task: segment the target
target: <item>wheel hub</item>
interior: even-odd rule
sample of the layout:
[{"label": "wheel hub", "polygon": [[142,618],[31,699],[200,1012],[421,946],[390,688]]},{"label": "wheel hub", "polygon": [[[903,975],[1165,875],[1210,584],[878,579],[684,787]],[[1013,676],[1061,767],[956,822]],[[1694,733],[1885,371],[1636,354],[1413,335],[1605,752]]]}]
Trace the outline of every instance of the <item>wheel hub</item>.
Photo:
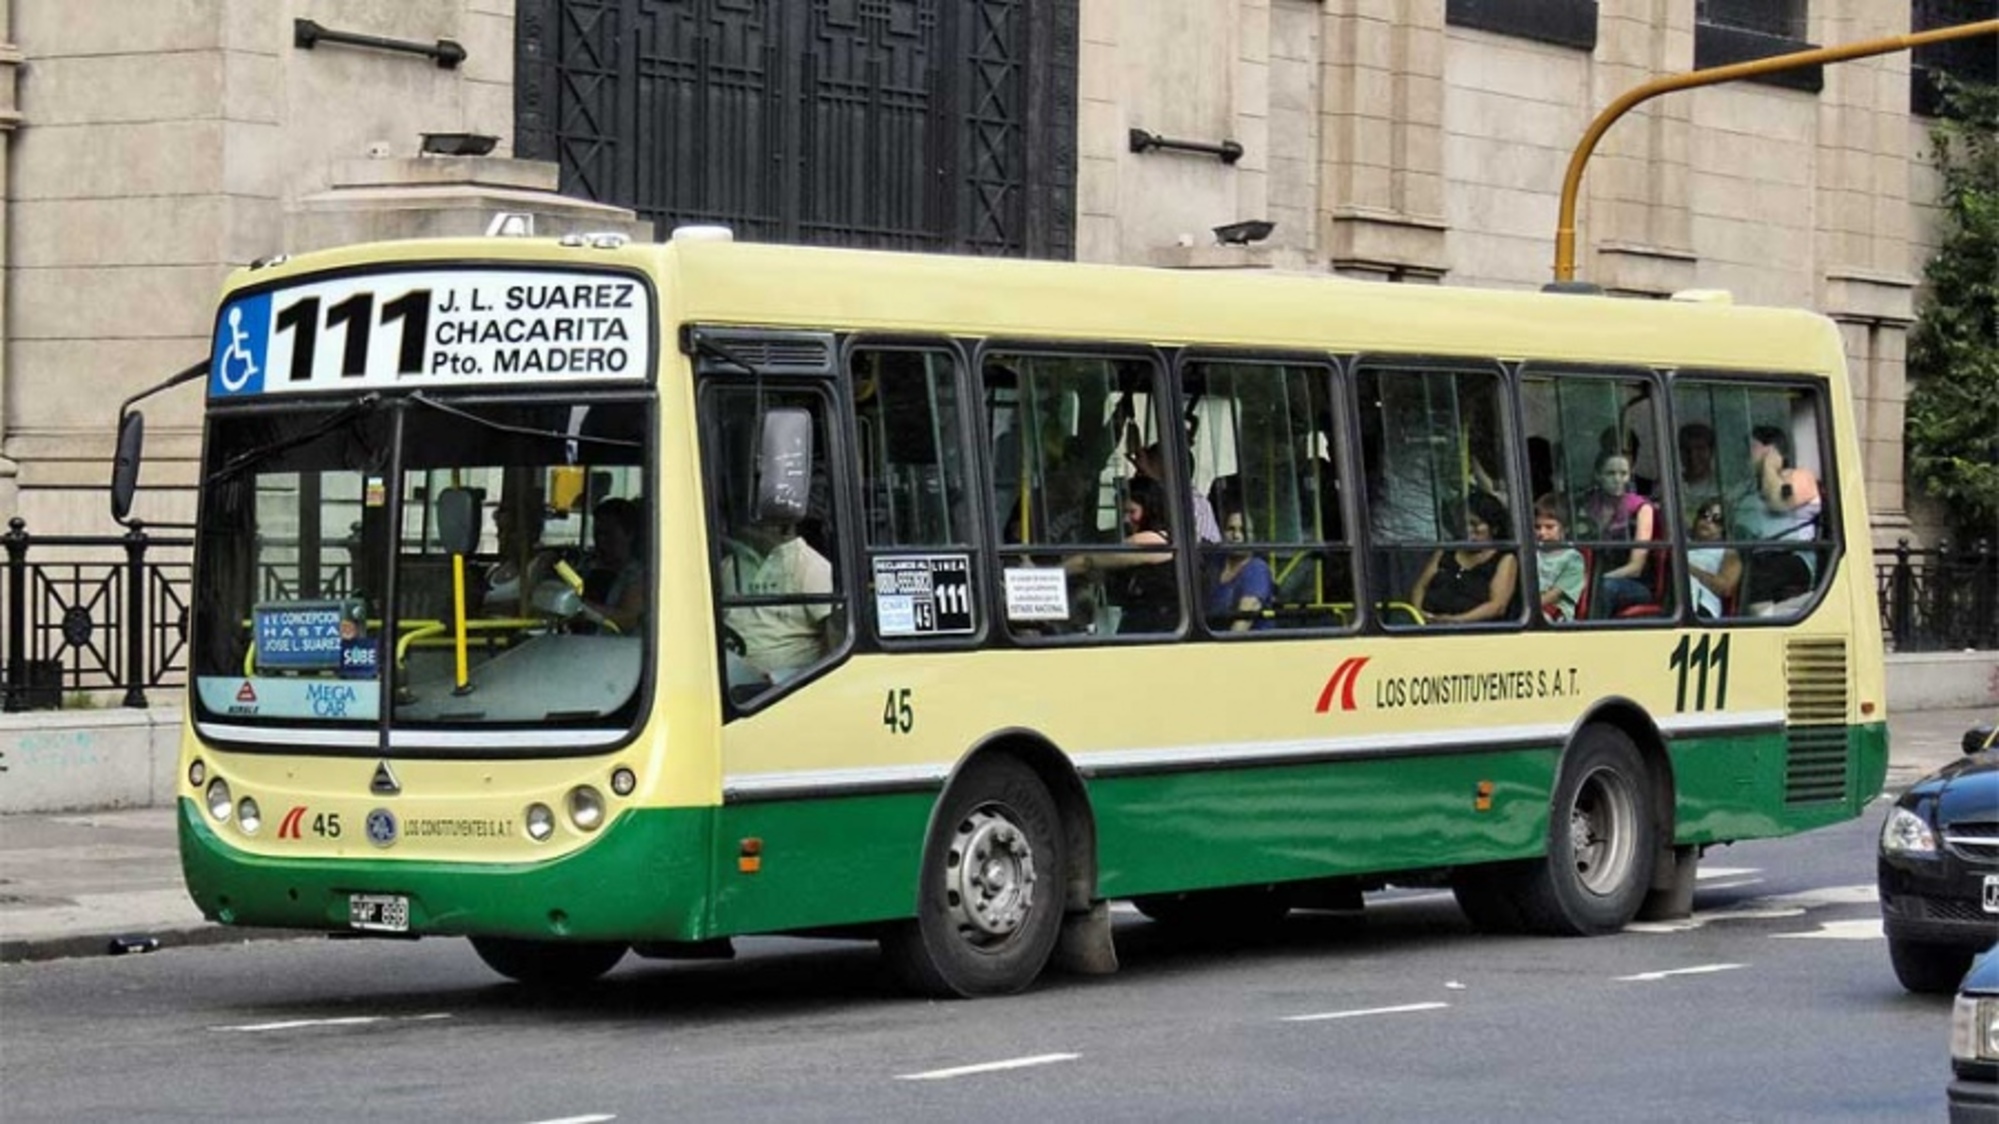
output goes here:
[{"label": "wheel hub", "polygon": [[1031,911],[1036,875],[1032,850],[1024,831],[998,810],[990,807],[978,809],[958,826],[948,858],[946,896],[950,916],[958,930],[980,944],[1001,941],[1019,930]]}]

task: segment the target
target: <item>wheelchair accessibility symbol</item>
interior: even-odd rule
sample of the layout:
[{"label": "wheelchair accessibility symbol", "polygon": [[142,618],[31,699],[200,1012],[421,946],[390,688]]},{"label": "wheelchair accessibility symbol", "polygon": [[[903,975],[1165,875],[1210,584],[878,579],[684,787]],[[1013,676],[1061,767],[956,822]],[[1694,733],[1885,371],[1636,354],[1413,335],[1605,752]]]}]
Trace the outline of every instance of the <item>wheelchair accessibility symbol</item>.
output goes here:
[{"label": "wheelchair accessibility symbol", "polygon": [[270,299],[267,294],[228,304],[218,324],[214,342],[210,387],[211,396],[253,395],[262,393],[267,352]]}]

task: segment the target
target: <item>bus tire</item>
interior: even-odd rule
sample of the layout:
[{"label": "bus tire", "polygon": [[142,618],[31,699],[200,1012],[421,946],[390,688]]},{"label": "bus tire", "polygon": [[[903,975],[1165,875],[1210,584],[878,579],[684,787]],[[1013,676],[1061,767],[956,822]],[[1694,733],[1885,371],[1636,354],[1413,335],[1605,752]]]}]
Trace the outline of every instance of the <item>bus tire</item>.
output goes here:
[{"label": "bus tire", "polygon": [[627,945],[616,943],[543,941],[493,937],[471,937],[470,941],[476,953],[490,968],[509,979],[531,987],[553,987],[584,984],[597,979],[612,969],[627,953]]},{"label": "bus tire", "polygon": [[1565,755],[1551,806],[1546,855],[1528,865],[1517,903],[1527,930],[1550,935],[1598,935],[1618,931],[1636,915],[1650,886],[1658,846],[1647,768],[1630,737],[1615,727],[1599,724],[1584,728]]},{"label": "bus tire", "polygon": [[916,917],[895,926],[881,941],[885,957],[901,982],[920,994],[948,998],[1013,994],[1031,986],[1047,963],[1061,930],[1065,873],[1064,838],[1055,801],[1038,775],[1019,759],[992,753],[969,764],[947,791],[935,815],[920,868]]}]

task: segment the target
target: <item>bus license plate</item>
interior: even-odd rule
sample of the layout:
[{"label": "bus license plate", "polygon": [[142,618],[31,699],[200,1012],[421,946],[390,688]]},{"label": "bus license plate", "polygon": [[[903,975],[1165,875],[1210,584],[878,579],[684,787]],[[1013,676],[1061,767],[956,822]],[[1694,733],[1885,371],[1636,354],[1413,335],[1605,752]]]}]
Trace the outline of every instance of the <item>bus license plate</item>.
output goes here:
[{"label": "bus license plate", "polygon": [[1983,889],[1982,904],[1984,912],[1989,913],[1999,914],[1999,875],[1984,875],[1983,880]]},{"label": "bus license plate", "polygon": [[398,895],[353,894],[349,899],[351,928],[364,930],[406,933],[409,927],[409,905],[407,897]]}]

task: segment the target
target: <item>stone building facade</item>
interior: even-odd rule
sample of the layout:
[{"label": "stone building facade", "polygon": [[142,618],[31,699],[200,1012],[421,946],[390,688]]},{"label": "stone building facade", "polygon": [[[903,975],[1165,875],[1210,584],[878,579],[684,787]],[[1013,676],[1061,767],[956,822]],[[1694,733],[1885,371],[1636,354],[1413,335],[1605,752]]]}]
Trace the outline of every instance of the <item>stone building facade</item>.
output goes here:
[{"label": "stone building facade", "polygon": [[[515,0],[0,0],[0,161],[6,185],[0,342],[0,511],[19,511],[38,533],[109,531],[103,498],[116,402],[207,354],[212,298],[229,269],[259,257],[363,238],[476,232],[495,208],[537,211],[551,228],[632,226],[629,211],[557,195],[554,166],[515,159]],[[1695,66],[1700,0],[1605,0],[1549,6],[1591,16],[1591,43],[1494,30],[1463,13],[1508,6],[1425,0],[1020,0],[1075,6],[1076,45],[1075,250],[1079,260],[1185,267],[1287,267],[1393,281],[1530,289],[1549,279],[1557,199],[1568,152],[1598,108],[1641,80]],[[1745,84],[1678,93],[1646,104],[1610,131],[1582,182],[1578,275],[1619,293],[1653,297],[1688,288],[1728,288],[1740,302],[1815,308],[1842,325],[1861,409],[1864,468],[1881,538],[1908,532],[1902,473],[1903,352],[1922,263],[1934,245],[1924,120],[1910,113],[1910,57],[1894,54],[1824,68],[1820,90]],[[185,517],[199,428],[196,394],[149,402],[147,518]],[[1798,0],[1801,38],[1825,45],[1908,32],[1911,7],[1879,0]],[[299,21],[462,51],[462,61],[330,43],[301,44]],[[488,157],[419,156],[424,132],[490,133],[499,145]],[[1242,149],[1234,163],[1169,147],[1134,151],[1133,131]],[[1270,236],[1249,246],[1216,246],[1210,228],[1242,219],[1274,222]]]}]

